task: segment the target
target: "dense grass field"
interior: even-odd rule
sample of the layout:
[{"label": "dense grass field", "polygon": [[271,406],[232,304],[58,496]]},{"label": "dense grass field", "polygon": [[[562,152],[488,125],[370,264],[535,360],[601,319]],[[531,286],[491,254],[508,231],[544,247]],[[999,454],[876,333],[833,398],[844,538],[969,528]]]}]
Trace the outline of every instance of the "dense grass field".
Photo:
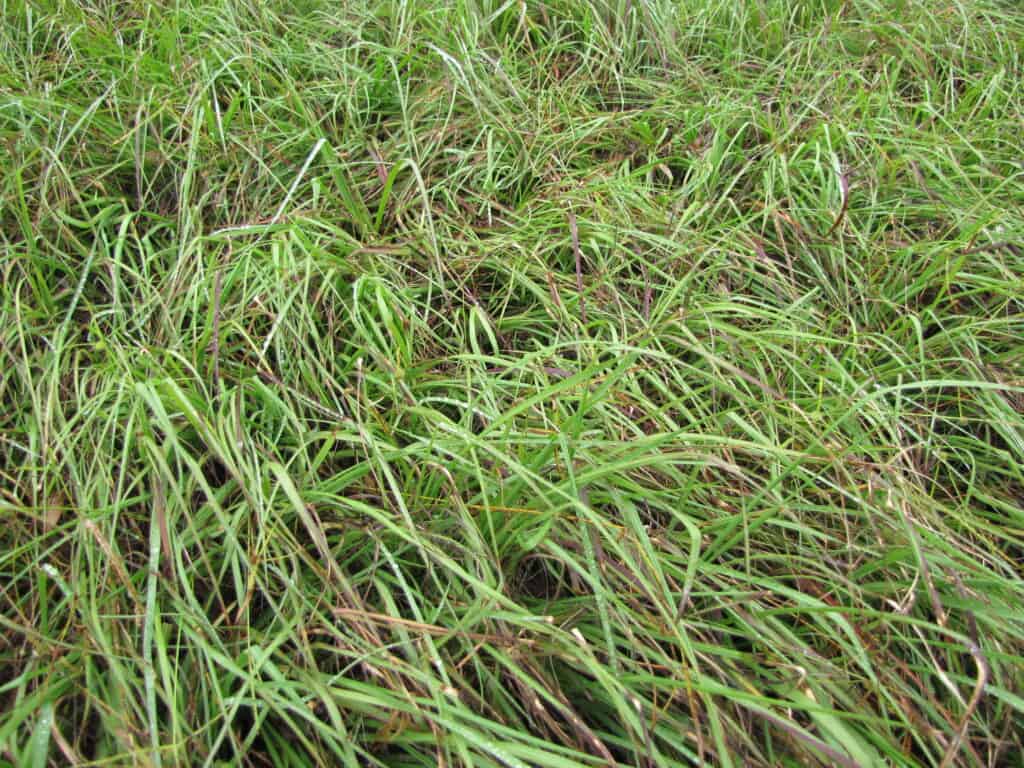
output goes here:
[{"label": "dense grass field", "polygon": [[0,765],[501,766],[1014,766],[1024,757],[1024,5],[993,0],[552,0],[188,2],[1,0],[0,94]]}]

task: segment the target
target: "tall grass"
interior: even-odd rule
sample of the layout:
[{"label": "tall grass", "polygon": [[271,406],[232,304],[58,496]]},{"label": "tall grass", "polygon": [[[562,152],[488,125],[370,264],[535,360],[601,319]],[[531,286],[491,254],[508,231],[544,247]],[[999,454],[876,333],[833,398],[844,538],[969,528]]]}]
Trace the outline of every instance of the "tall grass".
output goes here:
[{"label": "tall grass", "polygon": [[1024,87],[1024,11],[1011,2],[706,0],[235,2],[3,1],[0,48],[0,764],[374,766],[799,765],[998,766],[1019,764],[1024,730]]}]

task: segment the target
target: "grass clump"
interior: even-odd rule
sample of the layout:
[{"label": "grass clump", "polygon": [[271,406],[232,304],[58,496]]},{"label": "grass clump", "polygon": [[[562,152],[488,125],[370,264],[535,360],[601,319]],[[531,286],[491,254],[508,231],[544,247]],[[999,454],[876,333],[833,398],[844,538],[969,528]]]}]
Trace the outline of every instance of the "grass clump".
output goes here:
[{"label": "grass clump", "polygon": [[7,0],[0,30],[0,516],[0,760],[5,764],[468,766],[690,765],[1001,766],[1020,760],[1024,705],[1021,559],[1024,543],[1024,71],[1024,12],[994,0],[492,2],[84,2]]}]

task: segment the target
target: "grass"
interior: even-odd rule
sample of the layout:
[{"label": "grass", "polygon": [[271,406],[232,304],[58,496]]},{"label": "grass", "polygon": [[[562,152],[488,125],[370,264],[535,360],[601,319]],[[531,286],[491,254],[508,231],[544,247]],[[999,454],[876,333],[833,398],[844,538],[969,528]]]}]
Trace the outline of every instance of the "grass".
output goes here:
[{"label": "grass", "polygon": [[997,0],[702,0],[246,2],[3,0],[0,60],[0,765],[378,766],[1020,766],[1024,726],[1024,10]]}]

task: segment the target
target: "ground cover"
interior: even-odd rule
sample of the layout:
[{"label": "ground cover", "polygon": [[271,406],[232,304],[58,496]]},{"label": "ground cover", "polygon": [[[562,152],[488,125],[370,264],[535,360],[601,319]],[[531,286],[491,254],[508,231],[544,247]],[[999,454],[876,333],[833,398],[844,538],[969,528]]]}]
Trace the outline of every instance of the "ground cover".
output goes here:
[{"label": "ground cover", "polygon": [[7,2],[0,45],[0,763],[27,764],[481,766],[690,765],[995,766],[1020,764],[1022,724],[1024,462],[1024,12],[1016,2],[722,0],[570,2]]}]

